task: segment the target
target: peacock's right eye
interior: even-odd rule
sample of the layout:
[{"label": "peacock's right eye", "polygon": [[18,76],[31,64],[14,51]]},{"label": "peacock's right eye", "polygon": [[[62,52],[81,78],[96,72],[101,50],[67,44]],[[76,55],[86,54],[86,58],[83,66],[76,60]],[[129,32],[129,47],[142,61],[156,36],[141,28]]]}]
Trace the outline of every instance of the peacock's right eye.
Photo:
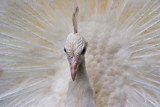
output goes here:
[{"label": "peacock's right eye", "polygon": [[66,49],[64,47],[64,51],[66,54]]}]

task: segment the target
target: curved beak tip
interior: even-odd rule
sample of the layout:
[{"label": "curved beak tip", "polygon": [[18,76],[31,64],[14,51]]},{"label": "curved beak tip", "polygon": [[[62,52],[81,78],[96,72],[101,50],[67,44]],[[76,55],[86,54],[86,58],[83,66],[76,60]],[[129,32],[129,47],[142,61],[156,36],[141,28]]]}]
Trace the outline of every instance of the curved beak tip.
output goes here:
[{"label": "curved beak tip", "polygon": [[74,82],[76,75],[76,73],[71,72],[72,79]]},{"label": "curved beak tip", "polygon": [[72,79],[74,82],[76,75],[77,70],[76,66],[75,67],[71,67],[71,73]]}]

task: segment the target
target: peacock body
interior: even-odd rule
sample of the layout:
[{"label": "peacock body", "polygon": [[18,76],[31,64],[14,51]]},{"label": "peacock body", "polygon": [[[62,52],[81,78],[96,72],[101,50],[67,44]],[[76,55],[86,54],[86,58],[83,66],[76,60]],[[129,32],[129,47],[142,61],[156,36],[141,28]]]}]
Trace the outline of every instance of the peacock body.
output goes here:
[{"label": "peacock body", "polygon": [[[86,67],[88,74],[89,80],[93,89],[95,103],[97,107],[160,107],[160,0],[79,0],[75,1],[79,7],[78,28],[79,33],[85,38],[88,43],[88,45],[85,57],[86,61]],[[0,107],[64,107],[66,99],[69,81],[71,79],[69,67],[65,53],[63,51],[67,35],[73,32],[72,17],[74,2],[71,0],[1,0],[0,3]]]}]

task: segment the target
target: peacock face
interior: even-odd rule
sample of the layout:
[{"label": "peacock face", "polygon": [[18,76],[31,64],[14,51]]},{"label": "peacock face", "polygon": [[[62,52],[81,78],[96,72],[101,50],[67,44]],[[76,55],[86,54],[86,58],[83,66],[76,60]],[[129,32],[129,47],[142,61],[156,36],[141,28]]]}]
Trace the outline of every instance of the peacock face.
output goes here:
[{"label": "peacock face", "polygon": [[84,38],[77,33],[75,34],[71,33],[71,35],[70,33],[66,40],[66,44],[65,45],[64,50],[67,55],[68,61],[70,65],[71,74],[72,78],[72,80],[75,80],[76,74],[77,71],[79,66],[82,62],[84,60],[84,56],[87,48],[87,43]]}]

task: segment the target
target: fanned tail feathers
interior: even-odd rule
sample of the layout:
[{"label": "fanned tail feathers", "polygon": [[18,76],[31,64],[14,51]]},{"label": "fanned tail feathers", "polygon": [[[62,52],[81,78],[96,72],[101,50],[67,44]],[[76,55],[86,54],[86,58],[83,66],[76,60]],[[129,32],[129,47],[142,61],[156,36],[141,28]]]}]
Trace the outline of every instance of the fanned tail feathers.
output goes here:
[{"label": "fanned tail feathers", "polygon": [[[88,47],[86,55],[86,66],[89,76],[90,81],[94,90],[94,98],[97,107],[160,107],[160,28],[160,0],[138,0],[140,1],[131,0],[77,0],[77,5],[79,6],[79,10],[78,32],[82,34],[86,39],[88,43]],[[69,71],[69,67],[63,49],[66,36],[71,32],[73,27],[72,20],[72,6],[75,4],[69,0],[45,0],[47,1],[39,0],[0,0],[0,7],[0,103],[1,107],[64,107],[67,89],[68,89],[68,82],[70,78]],[[74,32],[77,32],[77,18],[75,18],[74,28],[75,28]]]}]

